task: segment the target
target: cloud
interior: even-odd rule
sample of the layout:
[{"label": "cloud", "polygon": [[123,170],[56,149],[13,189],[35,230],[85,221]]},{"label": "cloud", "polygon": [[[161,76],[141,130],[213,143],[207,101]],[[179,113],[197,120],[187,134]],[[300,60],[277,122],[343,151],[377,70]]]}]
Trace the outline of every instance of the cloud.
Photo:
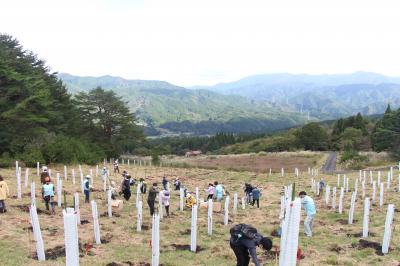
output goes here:
[{"label": "cloud", "polygon": [[271,72],[322,73],[351,72],[360,70],[373,71],[394,75],[400,75],[397,64],[400,60],[400,38],[398,33],[400,1],[370,1],[366,0],[336,1],[307,0],[303,1],[219,1],[192,1],[188,0],[150,1],[28,1],[2,1],[2,15],[0,19],[0,31],[11,34],[18,38],[25,47],[39,54],[55,71],[68,72],[79,75],[115,75],[131,78],[167,80],[179,85],[212,84],[237,79],[247,75]]}]

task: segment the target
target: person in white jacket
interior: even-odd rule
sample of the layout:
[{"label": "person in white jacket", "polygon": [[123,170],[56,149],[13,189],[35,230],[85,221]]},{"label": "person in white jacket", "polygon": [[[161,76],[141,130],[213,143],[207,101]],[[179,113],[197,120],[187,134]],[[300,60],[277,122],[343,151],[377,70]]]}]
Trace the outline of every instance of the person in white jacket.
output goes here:
[{"label": "person in white jacket", "polygon": [[170,201],[169,203],[170,198],[170,194],[168,190],[163,190],[161,194],[161,197],[162,203],[165,207],[166,212],[167,216],[168,218],[169,216],[169,211]]}]

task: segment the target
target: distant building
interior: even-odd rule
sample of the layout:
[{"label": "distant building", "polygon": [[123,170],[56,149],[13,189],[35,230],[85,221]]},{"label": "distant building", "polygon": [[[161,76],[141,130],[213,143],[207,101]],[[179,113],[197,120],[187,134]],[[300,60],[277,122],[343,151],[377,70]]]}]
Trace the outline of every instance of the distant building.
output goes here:
[{"label": "distant building", "polygon": [[186,152],[185,157],[189,157],[198,156],[202,154],[202,151],[196,150],[198,151],[190,151]]}]

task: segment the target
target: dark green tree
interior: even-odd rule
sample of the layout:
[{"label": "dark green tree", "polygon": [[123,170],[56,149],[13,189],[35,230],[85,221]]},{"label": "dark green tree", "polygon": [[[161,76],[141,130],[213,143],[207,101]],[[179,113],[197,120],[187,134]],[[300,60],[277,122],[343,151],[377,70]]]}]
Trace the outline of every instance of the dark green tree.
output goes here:
[{"label": "dark green tree", "polygon": [[51,73],[43,60],[38,59],[36,55],[29,51],[24,50],[17,40],[8,35],[0,35],[0,153],[8,152],[14,157],[22,156],[27,146],[30,146],[27,156],[33,160],[41,160],[42,157],[39,151],[33,151],[33,149],[40,149],[44,142],[46,135],[59,133],[70,134],[75,130],[71,121],[77,121],[76,111],[64,86],[58,79],[55,73]]},{"label": "dark green tree", "polygon": [[377,122],[373,131],[371,139],[373,149],[378,152],[383,151],[390,151],[394,152],[398,154],[400,147],[400,108],[396,111],[392,111],[390,110],[385,113],[382,119]]},{"label": "dark green tree", "polygon": [[134,114],[130,112],[126,102],[122,101],[122,97],[117,96],[114,91],[106,91],[100,87],[98,87],[88,92],[81,92],[76,95],[74,101],[84,122],[83,128],[87,135],[95,136],[97,144],[98,143],[105,149],[107,156],[115,156],[123,152],[131,151],[136,148],[137,144],[144,140],[143,131],[137,126]]},{"label": "dark green tree", "polygon": [[386,111],[385,109],[385,114],[388,114],[392,112],[392,110],[390,104],[388,104]]},{"label": "dark green tree", "polygon": [[298,139],[299,143],[303,146],[305,150],[314,150],[318,151],[325,150],[328,148],[329,141],[327,132],[326,131],[322,126],[317,123],[309,123],[299,130],[298,135]]}]

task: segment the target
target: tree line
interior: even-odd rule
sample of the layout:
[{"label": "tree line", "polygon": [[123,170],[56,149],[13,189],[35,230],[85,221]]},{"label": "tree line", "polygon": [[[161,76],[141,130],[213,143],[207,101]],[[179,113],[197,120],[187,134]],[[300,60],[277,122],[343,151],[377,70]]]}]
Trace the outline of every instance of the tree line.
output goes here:
[{"label": "tree line", "polygon": [[106,91],[101,88],[96,88],[88,92],[82,92],[73,97],[68,93],[65,86],[50,69],[43,60],[41,60],[32,52],[24,49],[16,39],[8,35],[0,34],[0,165],[9,165],[11,160],[19,159],[33,166],[38,161],[44,163],[53,163],[57,162],[70,163],[76,162],[95,163],[106,157],[116,157],[124,151],[133,151],[145,139],[141,128],[137,126],[134,114],[130,112],[125,102],[112,91]]},{"label": "tree line", "polygon": [[342,159],[359,161],[367,159],[359,155],[359,151],[385,151],[389,152],[397,157],[400,157],[400,109],[393,112],[389,104],[384,115],[378,118],[363,117],[360,113],[354,116],[339,119],[329,123],[319,123],[313,122],[301,127],[292,129],[266,137],[256,139],[242,143],[238,143],[221,148],[218,152],[225,154],[233,153],[268,152],[291,151],[301,150],[324,151],[330,150],[343,151]]},{"label": "tree line", "polygon": [[400,109],[393,111],[389,105],[384,115],[378,119],[365,118],[360,113],[354,116],[337,120],[330,124],[322,123],[310,123],[304,126],[273,134],[246,134],[218,133],[214,136],[200,137],[175,137],[155,139],[146,141],[141,127],[137,125],[135,116],[129,109],[126,102],[112,91],[107,91],[99,87],[95,88],[88,92],[81,92],[73,96],[68,93],[64,84],[57,77],[57,73],[52,73],[49,67],[32,52],[24,49],[16,39],[8,35],[0,33],[0,166],[9,166],[15,159],[23,161],[32,166],[38,161],[42,163],[72,163],[76,162],[93,164],[105,158],[116,157],[123,153],[130,153],[142,155],[153,155],[174,154],[181,155],[190,150],[200,150],[204,153],[222,153],[271,152],[298,150],[337,150],[344,151],[342,158],[353,160],[363,159],[357,153],[362,150],[389,151],[400,158]]}]

